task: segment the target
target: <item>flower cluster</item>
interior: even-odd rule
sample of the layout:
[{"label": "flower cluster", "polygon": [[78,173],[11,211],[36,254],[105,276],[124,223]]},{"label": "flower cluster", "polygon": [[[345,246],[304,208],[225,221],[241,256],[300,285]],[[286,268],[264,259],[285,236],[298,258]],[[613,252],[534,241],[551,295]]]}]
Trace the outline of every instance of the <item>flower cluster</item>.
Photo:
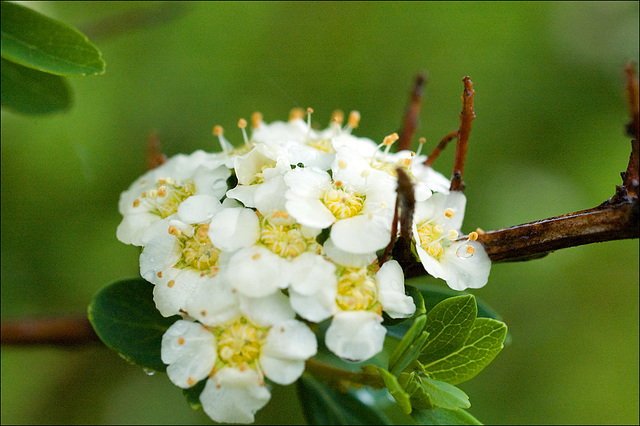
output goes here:
[{"label": "flower cluster", "polygon": [[317,353],[316,337],[306,324],[331,321],[324,338],[327,348],[342,359],[358,362],[369,359],[382,350],[386,330],[382,325],[384,311],[390,318],[408,318],[416,311],[413,299],[405,294],[403,270],[394,259],[379,265],[377,254],[390,243],[395,206],[398,167],[406,171],[414,184],[416,203],[413,232],[416,253],[429,274],[444,279],[453,289],[478,288],[486,283],[490,265],[487,255],[472,235],[460,242],[458,236],[465,208],[464,194],[448,190],[449,180],[423,164],[426,158],[409,151],[389,152],[398,135],[390,135],[380,144],[350,134],[358,125],[360,115],[353,111],[343,127],[343,115],[335,112],[329,127],[318,132],[310,126],[310,109],[306,121],[302,112],[294,112],[288,122],[264,123],[259,113],[253,114],[251,137],[246,134],[247,121],[240,120],[245,145],[234,149],[218,125],[213,129],[224,151],[215,154],[197,151],[190,155],[176,155],[138,179],[121,196],[119,207],[123,219],[116,232],[120,241],[142,247],[140,271],[143,278],[154,284],[154,301],[162,316],[181,315],[163,336],[161,357],[171,381],[184,389],[206,379],[200,398],[204,411],[217,422],[253,422],[255,412],[268,402],[270,394],[264,378],[283,385],[295,382],[304,371],[305,361]]}]

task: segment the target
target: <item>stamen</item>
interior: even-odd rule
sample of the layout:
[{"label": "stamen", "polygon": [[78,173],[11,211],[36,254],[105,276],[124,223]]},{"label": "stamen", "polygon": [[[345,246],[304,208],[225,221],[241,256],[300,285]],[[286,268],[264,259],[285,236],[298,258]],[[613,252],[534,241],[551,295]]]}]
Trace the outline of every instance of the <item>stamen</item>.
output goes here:
[{"label": "stamen", "polygon": [[309,139],[309,136],[311,132],[311,114],[313,113],[313,109],[309,107],[306,111],[307,115],[307,139]]},{"label": "stamen", "polygon": [[295,121],[297,119],[302,119],[304,116],[304,111],[301,109],[303,108],[294,108],[290,111],[289,118],[289,122]]},{"label": "stamen", "polygon": [[168,233],[172,235],[177,236],[180,234],[179,230],[173,225],[171,225],[168,229]]},{"label": "stamen", "polygon": [[139,206],[140,205],[140,201],[139,199],[135,199],[133,203],[133,207],[135,208]]},{"label": "stamen", "polygon": [[447,238],[452,241],[454,241],[458,238],[459,234],[456,230],[449,230],[448,233]]},{"label": "stamen", "polygon": [[263,114],[259,112],[254,112],[251,117],[252,123],[252,129],[255,129],[259,127],[263,122]]},{"label": "stamen", "polygon": [[243,140],[244,138],[245,145],[249,145],[249,141],[248,136],[246,130],[247,122],[246,120],[241,118],[238,122],[238,126],[241,130],[243,135]]},{"label": "stamen", "polygon": [[175,280],[170,280],[167,284],[168,287],[171,288],[175,285]]},{"label": "stamen", "polygon": [[213,135],[218,137],[218,138],[222,151],[226,154],[230,153],[233,149],[233,145],[224,137],[224,130],[222,126],[218,125],[217,125],[213,127]]},{"label": "stamen", "polygon": [[451,208],[447,208],[445,211],[444,215],[449,219],[453,218],[455,213],[453,209]]},{"label": "stamen", "polygon": [[361,117],[359,112],[357,111],[351,111],[351,112],[348,119],[348,125],[347,125],[349,129],[353,129],[358,127],[359,123]]},{"label": "stamen", "polygon": [[478,238],[478,233],[476,232],[471,232],[469,235],[469,240],[472,241],[476,241]]},{"label": "stamen", "polygon": [[344,121],[344,113],[343,111],[338,109],[339,110],[335,110],[332,114],[331,120],[331,124],[336,124],[340,127]]}]

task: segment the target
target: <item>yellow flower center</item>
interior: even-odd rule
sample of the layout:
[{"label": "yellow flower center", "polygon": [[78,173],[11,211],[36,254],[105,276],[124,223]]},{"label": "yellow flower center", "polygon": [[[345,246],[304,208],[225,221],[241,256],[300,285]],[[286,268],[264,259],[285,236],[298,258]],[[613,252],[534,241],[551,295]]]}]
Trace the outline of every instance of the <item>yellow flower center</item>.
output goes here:
[{"label": "yellow flower center", "polygon": [[180,232],[174,227],[170,227],[169,232],[177,236],[181,248],[180,255],[180,259],[174,267],[181,269],[186,268],[192,268],[200,271],[204,274],[212,276],[216,274],[218,269],[216,265],[219,257],[220,250],[213,245],[208,235],[209,224],[196,225],[193,236],[189,237]]},{"label": "yellow flower center", "polygon": [[338,187],[334,187],[327,191],[325,193],[321,200],[334,216],[337,219],[343,219],[355,216],[362,210],[365,199],[365,197],[357,195]]},{"label": "yellow flower center", "polygon": [[177,212],[179,205],[186,199],[195,193],[195,187],[193,182],[187,181],[183,184],[179,184],[169,177],[163,179],[159,179],[155,187],[149,191],[141,194],[140,199],[134,200],[134,207],[140,206],[141,202],[146,205],[150,212],[159,216],[165,218]]},{"label": "yellow flower center", "polygon": [[[261,218],[261,229],[260,242],[273,252],[286,259],[292,259],[307,251],[316,250],[317,242],[312,238],[306,238],[303,234],[300,224],[295,223],[291,224],[286,224],[288,217],[288,213],[275,211],[268,221],[266,217]],[[282,219],[286,222],[283,224],[278,224],[278,219]]]},{"label": "yellow flower center", "polygon": [[346,268],[339,274],[336,301],[339,308],[346,311],[364,310],[377,312],[378,314],[382,314],[382,306],[378,300],[378,289],[375,279],[368,273],[367,268]]},{"label": "yellow flower center", "polygon": [[418,227],[418,233],[420,240],[419,245],[431,256],[438,261],[444,252],[444,248],[442,244],[442,228],[428,221]]},{"label": "yellow flower center", "polygon": [[253,325],[244,318],[241,318],[229,326],[221,329],[218,339],[218,353],[221,361],[229,366],[236,367],[244,364],[253,365],[259,358],[261,349],[268,330]]},{"label": "yellow flower center", "polygon": [[337,152],[334,149],[330,139],[317,139],[319,140],[314,140],[306,142],[307,145],[327,153],[333,153]]}]

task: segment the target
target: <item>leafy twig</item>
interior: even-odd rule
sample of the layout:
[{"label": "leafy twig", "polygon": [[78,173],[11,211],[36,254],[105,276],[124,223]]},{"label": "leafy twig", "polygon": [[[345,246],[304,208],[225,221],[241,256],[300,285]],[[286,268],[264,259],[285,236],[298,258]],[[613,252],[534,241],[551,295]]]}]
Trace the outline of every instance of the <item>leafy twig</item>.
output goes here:
[{"label": "leafy twig", "polygon": [[464,89],[462,97],[463,103],[463,108],[460,114],[460,127],[458,132],[454,166],[453,171],[450,188],[451,191],[462,191],[464,188],[464,183],[462,180],[470,131],[472,122],[475,117],[474,104],[474,95],[473,84],[468,76],[463,79],[464,85]]}]

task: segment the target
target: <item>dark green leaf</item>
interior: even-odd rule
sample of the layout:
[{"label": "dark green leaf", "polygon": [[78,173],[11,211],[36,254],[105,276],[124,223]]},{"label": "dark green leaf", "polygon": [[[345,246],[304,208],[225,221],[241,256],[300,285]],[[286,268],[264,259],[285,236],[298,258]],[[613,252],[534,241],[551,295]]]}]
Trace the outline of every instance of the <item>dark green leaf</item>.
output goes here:
[{"label": "dark green leaf", "polygon": [[1,45],[2,57],[27,67],[58,75],[76,75],[99,74],[104,72],[105,65],[97,48],[88,41],[87,37],[71,26],[52,19],[19,4],[1,1]]},{"label": "dark green leaf", "polygon": [[429,410],[414,410],[412,414],[413,419],[419,424],[424,425],[480,425],[483,424],[466,411],[461,409],[454,410],[450,410],[442,408],[436,408]]},{"label": "dark green leaf", "polygon": [[166,366],[161,360],[161,340],[164,333],[180,317],[176,316],[167,318],[163,317],[156,308],[153,299],[153,285],[141,278],[136,278],[116,282],[103,288],[95,294],[88,308],[88,316],[97,334],[106,345],[120,353],[127,360],[148,369],[158,371],[166,371]]},{"label": "dark green leaf", "polygon": [[412,410],[410,399],[410,395],[405,391],[403,387],[399,382],[397,377],[386,370],[382,368],[378,368],[378,370],[383,379],[388,391],[396,401],[401,409],[406,414],[410,414]]},{"label": "dark green leaf", "polygon": [[430,334],[427,342],[423,348],[419,359],[421,363],[425,364],[443,357],[460,348],[467,339],[475,321],[477,312],[475,298],[471,295],[465,295],[446,299],[434,307],[427,315],[427,322],[424,330]]},{"label": "dark green leaf", "polygon": [[202,405],[200,399],[199,400],[200,395],[204,389],[208,379],[208,377],[199,382],[195,385],[189,388],[183,389],[183,393],[188,403],[192,409],[196,410],[200,409]]},{"label": "dark green leaf", "polygon": [[417,377],[417,381],[418,383],[430,397],[431,403],[435,406],[454,410],[460,408],[470,408],[469,397],[460,389],[448,383],[425,377]]},{"label": "dark green leaf", "polygon": [[391,424],[384,414],[378,410],[363,403],[350,392],[346,393],[339,392],[304,373],[297,382],[298,395],[302,404],[305,417],[308,423],[312,425],[387,425]]},{"label": "dark green leaf", "polygon": [[[391,355],[388,362],[389,370],[393,372],[397,364],[404,358],[406,358],[406,354],[409,350],[410,346],[414,343],[416,339],[419,339],[425,324],[426,324],[426,315],[423,314],[415,319],[412,326],[397,345],[394,351]],[[398,374],[401,370],[401,369],[393,374]]]},{"label": "dark green leaf", "polygon": [[444,357],[424,365],[424,369],[430,377],[454,385],[469,380],[477,374],[491,362],[503,347],[503,343],[508,329],[504,323],[489,318],[477,318],[468,338],[460,348]]},{"label": "dark green leaf", "polygon": [[16,112],[27,114],[44,114],[63,111],[69,109],[72,103],[72,96],[66,78],[42,72],[16,64],[3,58],[1,62],[1,105]]}]

